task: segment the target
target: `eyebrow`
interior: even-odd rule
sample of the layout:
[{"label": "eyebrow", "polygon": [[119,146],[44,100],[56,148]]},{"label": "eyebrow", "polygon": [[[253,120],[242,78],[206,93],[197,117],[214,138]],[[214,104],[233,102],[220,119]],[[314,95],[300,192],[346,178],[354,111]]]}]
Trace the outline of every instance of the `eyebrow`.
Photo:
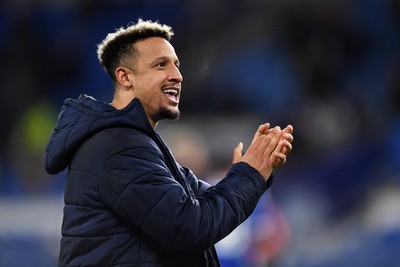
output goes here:
[{"label": "eyebrow", "polygon": [[[171,59],[168,57],[158,57],[154,59],[153,62],[161,61],[165,60],[168,61]],[[179,59],[175,59],[177,60],[174,60],[174,63],[178,66],[180,66],[180,62]]]}]

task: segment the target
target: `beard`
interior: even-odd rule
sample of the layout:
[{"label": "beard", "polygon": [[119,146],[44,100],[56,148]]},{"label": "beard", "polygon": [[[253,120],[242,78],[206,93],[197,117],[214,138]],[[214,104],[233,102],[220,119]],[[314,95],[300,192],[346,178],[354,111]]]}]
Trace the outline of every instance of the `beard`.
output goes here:
[{"label": "beard", "polygon": [[165,107],[160,107],[159,111],[158,112],[158,116],[157,121],[159,121],[165,119],[175,120],[179,119],[180,115],[180,111],[178,110],[172,110]]}]

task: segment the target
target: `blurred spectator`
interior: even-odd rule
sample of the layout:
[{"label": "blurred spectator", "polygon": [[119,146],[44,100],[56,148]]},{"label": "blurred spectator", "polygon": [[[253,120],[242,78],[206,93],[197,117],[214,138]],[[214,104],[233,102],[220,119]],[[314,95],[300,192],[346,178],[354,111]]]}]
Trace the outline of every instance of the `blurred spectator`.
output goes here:
[{"label": "blurred spectator", "polygon": [[52,132],[54,127],[54,122],[57,116],[56,109],[48,102],[44,98],[39,102],[32,102],[26,109],[26,111],[16,118],[10,130],[11,136],[8,146],[8,159],[3,161],[8,164],[7,166],[8,174],[12,177],[4,182],[4,193],[21,194],[38,194],[49,193],[59,191],[64,183],[60,183],[60,180],[47,174],[42,167],[44,163],[43,150],[47,143],[48,138]]}]

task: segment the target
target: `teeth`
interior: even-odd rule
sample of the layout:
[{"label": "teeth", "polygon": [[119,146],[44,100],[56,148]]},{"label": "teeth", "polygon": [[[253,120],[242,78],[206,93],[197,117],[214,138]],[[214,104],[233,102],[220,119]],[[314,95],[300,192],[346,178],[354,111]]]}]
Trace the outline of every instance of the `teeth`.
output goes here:
[{"label": "teeth", "polygon": [[178,94],[178,90],[174,89],[167,89],[162,92],[166,93],[176,95]]}]

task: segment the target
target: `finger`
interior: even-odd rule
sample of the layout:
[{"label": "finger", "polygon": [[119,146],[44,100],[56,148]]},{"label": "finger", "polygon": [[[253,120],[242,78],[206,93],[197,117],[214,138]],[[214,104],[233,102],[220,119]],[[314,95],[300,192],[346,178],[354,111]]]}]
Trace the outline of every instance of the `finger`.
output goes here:
[{"label": "finger", "polygon": [[272,165],[274,169],[283,165],[286,163],[286,155],[282,153],[276,152],[272,153],[274,154],[275,160]]},{"label": "finger", "polygon": [[[264,153],[264,157],[269,158],[270,158],[273,152],[276,148],[278,144],[281,137],[281,129],[279,126],[275,126],[272,132],[273,135],[271,140],[268,144],[267,148],[266,148]],[[271,135],[270,133],[268,136]]]},{"label": "finger", "polygon": [[260,125],[258,129],[258,132],[262,134],[265,134],[268,130],[270,126],[270,123],[265,123],[261,125]]},{"label": "finger", "polygon": [[269,132],[269,130],[267,134],[256,134],[249,148],[246,152],[250,150],[253,151],[261,151],[260,157],[261,156],[262,156],[267,146],[275,134],[276,133]]},{"label": "finger", "polygon": [[283,154],[287,155],[292,149],[292,144],[288,141],[284,139],[281,139],[275,150],[275,152],[283,153]]},{"label": "finger", "polygon": [[243,147],[243,143],[242,142],[238,142],[240,143],[234,148],[233,153],[233,158],[232,162],[233,164],[239,162],[241,160]]},{"label": "finger", "polygon": [[290,125],[288,125],[282,130],[284,133],[288,133],[292,134],[294,130],[293,126],[289,124]]},{"label": "finger", "polygon": [[270,126],[269,122],[264,124],[260,125],[257,130],[255,134],[254,135],[252,143],[256,140],[255,139],[264,134],[267,132]]},{"label": "finger", "polygon": [[288,142],[292,143],[294,140],[294,138],[292,134],[288,133],[283,133],[282,136],[282,138],[286,139]]}]

